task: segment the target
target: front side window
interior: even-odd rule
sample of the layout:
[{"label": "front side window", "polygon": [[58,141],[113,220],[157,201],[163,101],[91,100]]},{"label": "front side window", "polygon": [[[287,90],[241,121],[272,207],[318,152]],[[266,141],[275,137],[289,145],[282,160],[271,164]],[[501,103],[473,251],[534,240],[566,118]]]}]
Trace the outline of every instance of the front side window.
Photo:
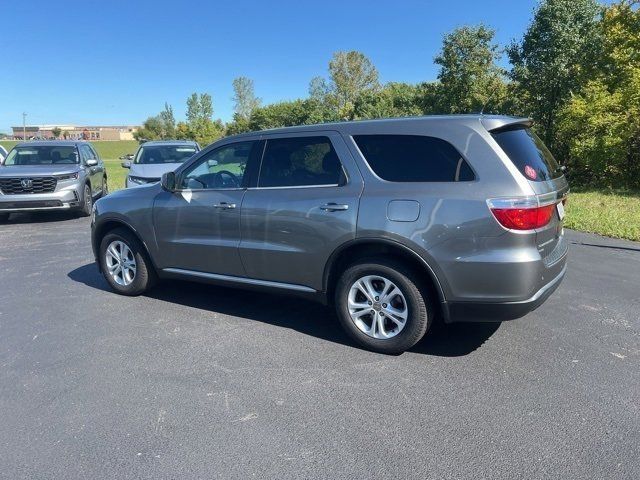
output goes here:
[{"label": "front side window", "polygon": [[79,161],[75,146],[20,146],[11,150],[4,162],[5,166],[20,165],[40,165],[63,164],[77,164]]},{"label": "front side window", "polygon": [[196,147],[192,145],[161,145],[159,146],[143,146],[139,149],[135,158],[134,163],[139,164],[155,164],[178,163],[183,163],[194,155],[197,151]]},{"label": "front side window", "polygon": [[180,181],[180,189],[219,189],[242,188],[243,180],[252,149],[256,142],[250,141],[236,143],[220,147],[205,154],[183,172]]},{"label": "front side window", "polygon": [[268,140],[266,146],[261,166],[258,183],[258,187],[275,187],[337,185],[344,183],[344,174],[341,163],[328,137],[320,136],[313,137],[299,137]]},{"label": "front side window", "polygon": [[357,135],[353,138],[365,159],[376,175],[384,180],[395,182],[446,182],[469,181],[474,180],[475,176],[469,165],[455,147],[446,141],[439,138],[419,135]]},{"label": "front side window", "polygon": [[83,157],[84,162],[85,161],[96,158],[96,156],[89,146],[87,145],[81,145],[80,149]]}]

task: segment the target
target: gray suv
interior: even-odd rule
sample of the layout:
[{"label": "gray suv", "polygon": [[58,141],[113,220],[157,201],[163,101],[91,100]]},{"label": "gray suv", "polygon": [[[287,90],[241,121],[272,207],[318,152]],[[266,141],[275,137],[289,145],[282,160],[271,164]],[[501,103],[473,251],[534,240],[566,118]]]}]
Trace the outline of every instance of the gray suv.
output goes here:
[{"label": "gray suv", "polygon": [[83,141],[34,141],[17,144],[0,164],[0,220],[7,220],[11,212],[54,210],[75,210],[84,215],[90,215],[94,199],[106,195],[108,191],[106,174],[104,164],[91,144]]},{"label": "gray suv", "polygon": [[472,321],[501,321],[520,317],[540,306],[559,285],[565,273],[567,246],[562,226],[568,185],[560,166],[532,130],[528,119],[499,116],[465,115],[379,120],[293,127],[227,137],[200,152],[175,171],[164,174],[161,183],[122,191],[96,202],[92,222],[92,242],[96,260],[110,286],[118,293],[135,296],[148,290],[158,278],[172,278],[268,289],[311,296],[335,305],[338,319],[351,337],[369,350],[397,354],[411,347],[422,338],[437,317],[447,322]]}]

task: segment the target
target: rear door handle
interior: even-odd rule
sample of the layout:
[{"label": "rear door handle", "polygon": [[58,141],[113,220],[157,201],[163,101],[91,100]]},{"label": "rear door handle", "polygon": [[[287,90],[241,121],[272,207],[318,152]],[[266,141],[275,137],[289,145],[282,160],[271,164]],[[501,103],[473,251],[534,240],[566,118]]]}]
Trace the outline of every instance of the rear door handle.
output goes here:
[{"label": "rear door handle", "polygon": [[349,206],[346,204],[327,203],[321,206],[320,209],[323,210],[331,212],[336,211],[343,211],[348,210]]},{"label": "rear door handle", "polygon": [[219,202],[221,203],[215,204],[213,206],[214,208],[223,209],[234,209],[236,208],[236,204],[235,203]]}]

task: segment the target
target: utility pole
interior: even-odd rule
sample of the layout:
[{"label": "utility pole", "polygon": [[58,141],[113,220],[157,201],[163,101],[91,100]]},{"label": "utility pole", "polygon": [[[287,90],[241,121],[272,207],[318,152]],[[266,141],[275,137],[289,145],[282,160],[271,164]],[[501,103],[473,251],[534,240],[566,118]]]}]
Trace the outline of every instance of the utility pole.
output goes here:
[{"label": "utility pole", "polygon": [[22,115],[23,117],[23,141],[26,141],[26,119],[27,113],[25,112],[24,111]]}]

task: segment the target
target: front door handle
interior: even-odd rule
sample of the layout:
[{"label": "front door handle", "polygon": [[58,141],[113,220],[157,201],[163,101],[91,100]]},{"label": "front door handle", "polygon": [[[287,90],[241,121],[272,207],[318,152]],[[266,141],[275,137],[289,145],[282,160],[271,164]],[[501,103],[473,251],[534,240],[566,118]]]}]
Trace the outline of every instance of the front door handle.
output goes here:
[{"label": "front door handle", "polygon": [[234,209],[236,208],[236,204],[235,203],[219,202],[221,203],[215,204],[213,206],[214,208],[223,209]]},{"label": "front door handle", "polygon": [[349,206],[346,204],[327,203],[321,206],[320,209],[323,210],[330,212],[339,211],[343,211],[348,210]]}]

